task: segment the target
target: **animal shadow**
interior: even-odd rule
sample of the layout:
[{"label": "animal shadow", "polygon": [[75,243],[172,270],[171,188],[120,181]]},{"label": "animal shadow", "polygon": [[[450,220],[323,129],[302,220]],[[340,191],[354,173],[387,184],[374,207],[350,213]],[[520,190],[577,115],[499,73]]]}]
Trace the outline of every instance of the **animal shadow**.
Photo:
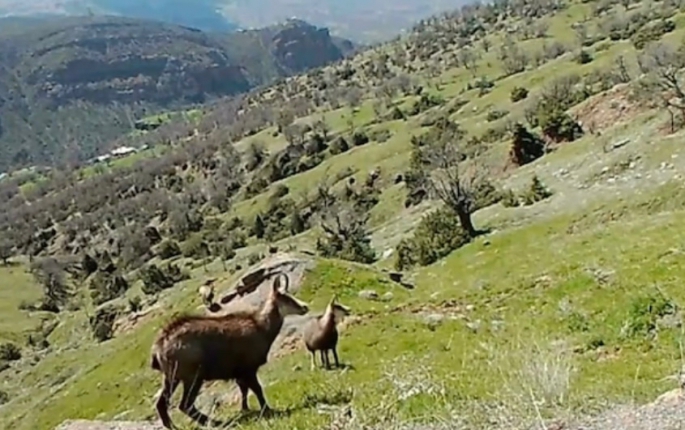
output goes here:
[{"label": "animal shadow", "polygon": [[269,420],[274,419],[286,418],[302,408],[292,408],[280,410],[281,409],[270,409],[269,411],[263,412],[260,410],[252,410],[241,412],[226,420],[214,422],[214,427],[223,428],[225,429],[237,427],[265,419]]},{"label": "animal shadow", "polygon": [[344,390],[338,390],[328,393],[311,393],[304,396],[300,404],[295,410],[314,409],[321,404],[335,406],[348,404],[352,401],[353,393],[351,390],[342,389]]},{"label": "animal shadow", "polygon": [[352,370],[356,370],[356,369],[352,364],[346,363],[339,363],[341,364],[337,367],[334,365],[332,365],[328,368],[324,366],[319,366],[320,369],[327,371],[341,371]]}]

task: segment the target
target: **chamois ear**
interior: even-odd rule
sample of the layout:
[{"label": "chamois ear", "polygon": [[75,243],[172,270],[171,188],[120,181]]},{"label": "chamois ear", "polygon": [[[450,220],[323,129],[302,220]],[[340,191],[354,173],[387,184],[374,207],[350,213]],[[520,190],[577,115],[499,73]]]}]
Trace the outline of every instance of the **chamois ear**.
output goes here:
[{"label": "chamois ear", "polygon": [[336,292],[332,297],[329,303],[330,306],[334,305],[336,303],[338,294]]}]

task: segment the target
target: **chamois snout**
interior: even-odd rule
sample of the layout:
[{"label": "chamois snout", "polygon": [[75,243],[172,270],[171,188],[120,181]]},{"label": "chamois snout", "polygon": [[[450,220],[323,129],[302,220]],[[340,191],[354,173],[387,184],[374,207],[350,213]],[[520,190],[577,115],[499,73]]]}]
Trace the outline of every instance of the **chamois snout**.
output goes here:
[{"label": "chamois snout", "polygon": [[340,323],[343,319],[351,314],[351,312],[350,308],[338,303],[333,303],[332,308],[333,313],[335,321]]},{"label": "chamois snout", "polygon": [[304,315],[309,312],[309,307],[305,302],[301,301],[290,295],[281,293],[277,298],[276,303],[278,307],[279,312],[284,316],[295,315]]}]

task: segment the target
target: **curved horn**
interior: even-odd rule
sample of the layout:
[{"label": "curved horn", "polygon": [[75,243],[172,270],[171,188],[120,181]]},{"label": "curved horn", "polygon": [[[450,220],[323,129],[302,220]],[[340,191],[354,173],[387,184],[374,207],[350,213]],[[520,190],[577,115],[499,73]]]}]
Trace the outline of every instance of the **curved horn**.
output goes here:
[{"label": "curved horn", "polygon": [[279,272],[276,278],[275,282],[281,278],[285,279],[284,280],[284,283],[281,285],[280,281],[278,285],[280,288],[278,289],[284,293],[288,293],[289,291],[289,282],[290,284],[289,278],[286,273],[282,272]]}]

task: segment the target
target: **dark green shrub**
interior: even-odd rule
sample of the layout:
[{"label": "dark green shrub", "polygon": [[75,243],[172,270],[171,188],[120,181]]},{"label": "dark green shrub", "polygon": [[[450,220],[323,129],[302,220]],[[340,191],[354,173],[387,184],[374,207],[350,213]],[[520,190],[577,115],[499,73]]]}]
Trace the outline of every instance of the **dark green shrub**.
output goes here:
[{"label": "dark green shrub", "polygon": [[622,331],[622,335],[627,338],[645,337],[651,336],[657,328],[657,324],[659,319],[667,315],[674,314],[677,310],[674,304],[669,301],[662,296],[649,295],[634,299],[630,305],[626,321]]},{"label": "dark green shrub", "polygon": [[248,265],[251,266],[256,264],[260,262],[264,258],[262,254],[257,252],[254,252],[249,255],[248,256],[247,261],[248,259]]},{"label": "dark green shrub", "polygon": [[504,207],[516,207],[520,206],[520,203],[518,198],[515,193],[511,190],[510,189],[503,192],[501,202]]},{"label": "dark green shrub", "polygon": [[512,142],[509,157],[510,159],[515,165],[520,166],[527,164],[543,156],[545,152],[545,143],[539,136],[529,131],[526,127],[519,123],[516,123],[513,128],[512,135]]},{"label": "dark green shrub", "polygon": [[134,296],[128,300],[129,308],[130,312],[134,313],[140,311],[142,308],[142,299],[138,296]]},{"label": "dark green shrub", "polygon": [[631,37],[631,41],[636,49],[639,50],[643,49],[648,43],[659,39],[664,35],[673,31],[676,27],[675,23],[669,20],[661,20],[645,25],[635,32]]},{"label": "dark green shrub", "polygon": [[526,88],[517,86],[513,88],[510,94],[510,98],[513,103],[526,99],[528,96],[529,92]]},{"label": "dark green shrub", "polygon": [[583,131],[579,124],[563,111],[559,110],[555,110],[550,112],[541,112],[539,121],[543,134],[555,142],[570,142],[579,138],[583,135]]},{"label": "dark green shrub", "polygon": [[333,141],[330,146],[329,150],[332,155],[337,155],[346,152],[350,149],[348,142],[343,138],[345,137],[340,136]]},{"label": "dark green shrub", "polygon": [[22,358],[21,350],[16,344],[8,342],[0,345],[0,361],[16,361]]},{"label": "dark green shrub", "polygon": [[157,251],[157,255],[160,259],[164,260],[172,258],[181,255],[181,249],[179,245],[176,241],[169,239],[162,241],[158,247]]},{"label": "dark green shrub", "polygon": [[443,207],[423,217],[411,238],[403,239],[396,248],[397,256],[395,266],[397,270],[403,270],[416,266],[425,266],[433,263],[446,256],[453,251],[469,243],[470,238],[461,226],[458,218],[450,208]]},{"label": "dark green shrub", "polygon": [[576,57],[575,60],[578,64],[585,64],[589,63],[593,61],[593,59],[592,55],[588,52],[584,50],[581,50]]},{"label": "dark green shrub", "polygon": [[361,146],[367,144],[370,140],[366,133],[362,131],[358,131],[354,133],[353,134],[351,138],[352,142],[353,146]]},{"label": "dark green shrub", "polygon": [[198,260],[208,257],[211,254],[209,246],[203,238],[201,234],[194,234],[189,237],[183,244],[182,249],[182,255],[186,258],[192,258]]},{"label": "dark green shrub", "polygon": [[99,272],[90,280],[89,287],[92,301],[95,306],[120,297],[125,294],[129,288],[129,284],[122,276],[115,274],[111,274],[103,272]]},{"label": "dark green shrub", "polygon": [[161,268],[154,264],[150,264],[140,269],[140,277],[143,282],[142,290],[145,294],[150,295],[158,293],[166,289],[173,287],[175,283],[189,278],[188,274],[181,271],[179,267],[174,264],[168,264],[161,267]]},{"label": "dark green shrub", "polygon": [[502,199],[502,195],[492,182],[487,179],[479,180],[474,186],[473,191],[473,199],[474,211],[496,204]]},{"label": "dark green shrub", "polygon": [[495,109],[488,112],[486,116],[486,121],[491,122],[495,121],[504,117],[508,115],[509,113],[508,111],[504,110],[499,110]]},{"label": "dark green shrub", "polygon": [[389,114],[391,120],[405,120],[406,116],[402,110],[398,107],[394,107],[390,113],[390,116]]},{"label": "dark green shrub", "polygon": [[94,314],[89,319],[89,324],[95,339],[101,342],[111,339],[113,335],[113,326],[116,319],[120,314],[119,309],[112,305],[107,305],[97,309]]},{"label": "dark green shrub", "polygon": [[537,175],[534,175],[532,179],[530,184],[529,189],[522,193],[521,198],[522,203],[527,206],[546,199],[552,196],[553,194],[540,180]]}]

